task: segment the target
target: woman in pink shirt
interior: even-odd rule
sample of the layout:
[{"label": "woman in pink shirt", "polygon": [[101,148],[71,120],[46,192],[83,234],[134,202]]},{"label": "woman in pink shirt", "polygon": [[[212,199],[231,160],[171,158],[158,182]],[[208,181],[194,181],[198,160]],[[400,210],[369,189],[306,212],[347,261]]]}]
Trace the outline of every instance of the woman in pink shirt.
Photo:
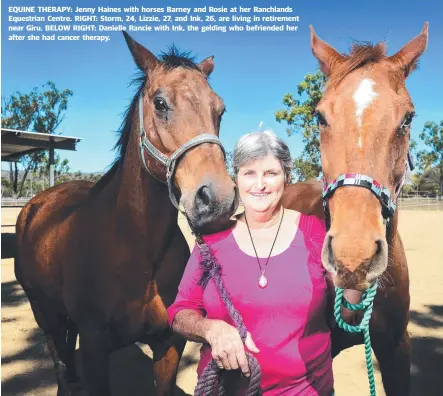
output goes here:
[{"label": "woman in pink shirt", "polygon": [[[290,180],[292,161],[287,145],[272,133],[264,131],[244,135],[237,144],[234,154],[234,169],[238,188],[245,211],[237,217],[235,225],[230,229],[203,237],[221,267],[221,278],[234,306],[241,314],[248,333],[244,346],[213,281],[204,288],[198,283],[202,275],[198,245],[193,251],[180,284],[176,300],[168,310],[171,328],[189,340],[203,343],[198,370],[199,377],[212,358],[221,369],[241,371],[245,377],[249,377],[250,371],[245,350],[254,355],[261,367],[261,388],[265,396],[283,395],[329,396],[333,394],[333,381],[330,334],[326,316],[327,295],[326,272],[321,263],[321,250],[326,231],[323,222],[316,218],[283,208],[281,201],[285,185]],[[236,394],[243,394],[247,381],[236,381]]]}]

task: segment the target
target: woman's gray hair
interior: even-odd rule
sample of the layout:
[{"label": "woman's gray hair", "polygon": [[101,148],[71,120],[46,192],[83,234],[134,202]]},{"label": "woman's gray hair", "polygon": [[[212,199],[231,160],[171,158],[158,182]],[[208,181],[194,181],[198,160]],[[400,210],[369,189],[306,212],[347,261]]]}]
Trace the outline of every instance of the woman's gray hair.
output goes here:
[{"label": "woman's gray hair", "polygon": [[261,159],[269,155],[273,155],[278,160],[279,160],[285,175],[285,182],[289,183],[291,179],[292,166],[293,166],[291,155],[288,147],[284,141],[278,137],[275,133],[270,130],[266,130],[262,132],[252,132],[241,137],[237,143],[234,151],[233,160],[233,166],[235,175],[237,176],[240,168],[241,167],[253,161]]}]

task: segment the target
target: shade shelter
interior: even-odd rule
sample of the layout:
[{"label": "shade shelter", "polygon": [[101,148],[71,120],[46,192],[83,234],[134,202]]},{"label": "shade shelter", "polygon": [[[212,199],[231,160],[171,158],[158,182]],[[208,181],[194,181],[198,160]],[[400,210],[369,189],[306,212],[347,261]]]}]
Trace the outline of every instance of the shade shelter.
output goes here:
[{"label": "shade shelter", "polygon": [[49,150],[49,180],[50,186],[54,186],[54,150],[68,150],[75,151],[77,143],[81,141],[81,138],[59,135],[57,135],[1,128],[1,161],[17,162],[22,156],[45,150]]}]

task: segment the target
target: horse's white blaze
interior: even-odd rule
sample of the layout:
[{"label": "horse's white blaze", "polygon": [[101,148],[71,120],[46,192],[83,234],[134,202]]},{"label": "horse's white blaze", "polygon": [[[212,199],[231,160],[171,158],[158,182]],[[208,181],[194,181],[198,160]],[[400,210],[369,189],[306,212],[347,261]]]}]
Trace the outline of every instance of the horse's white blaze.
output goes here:
[{"label": "horse's white blaze", "polygon": [[356,106],[356,113],[357,123],[359,127],[360,134],[358,142],[358,147],[362,149],[362,137],[361,133],[362,119],[364,111],[370,106],[373,101],[378,95],[374,90],[373,87],[376,84],[373,80],[365,78],[360,83],[358,87],[353,96],[354,101]]}]

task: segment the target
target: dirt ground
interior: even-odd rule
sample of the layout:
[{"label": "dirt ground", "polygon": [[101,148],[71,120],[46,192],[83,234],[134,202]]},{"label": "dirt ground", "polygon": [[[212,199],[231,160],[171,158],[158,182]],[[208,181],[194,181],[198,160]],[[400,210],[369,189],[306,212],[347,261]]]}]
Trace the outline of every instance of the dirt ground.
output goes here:
[{"label": "dirt ground", "polygon": [[[411,318],[409,328],[412,340],[413,358],[411,396],[435,396],[443,394],[443,216],[443,210],[400,210],[400,229],[409,264],[411,283]],[[36,325],[27,299],[14,277],[13,259],[2,259],[1,274],[1,314],[2,318],[1,337],[2,356],[1,373],[2,384],[1,391],[4,396],[27,395],[43,396],[56,395],[56,383],[50,356],[45,344],[43,334]],[[152,364],[147,347],[134,345],[113,354],[111,364],[111,383],[114,396],[143,396],[154,394],[153,381],[149,375]],[[343,352],[334,360],[334,372],[336,384],[336,394],[340,396],[357,395],[368,395],[368,387],[363,348],[359,346]],[[176,395],[192,395],[196,380],[196,365],[198,360],[199,344],[188,343],[181,364],[177,381]],[[2,233],[14,231],[15,219],[20,209],[7,208],[2,210]],[[377,364],[376,373],[377,395],[384,395]],[[183,231],[187,231],[186,225],[180,220]],[[191,236],[187,234],[188,243],[192,243]]]}]

